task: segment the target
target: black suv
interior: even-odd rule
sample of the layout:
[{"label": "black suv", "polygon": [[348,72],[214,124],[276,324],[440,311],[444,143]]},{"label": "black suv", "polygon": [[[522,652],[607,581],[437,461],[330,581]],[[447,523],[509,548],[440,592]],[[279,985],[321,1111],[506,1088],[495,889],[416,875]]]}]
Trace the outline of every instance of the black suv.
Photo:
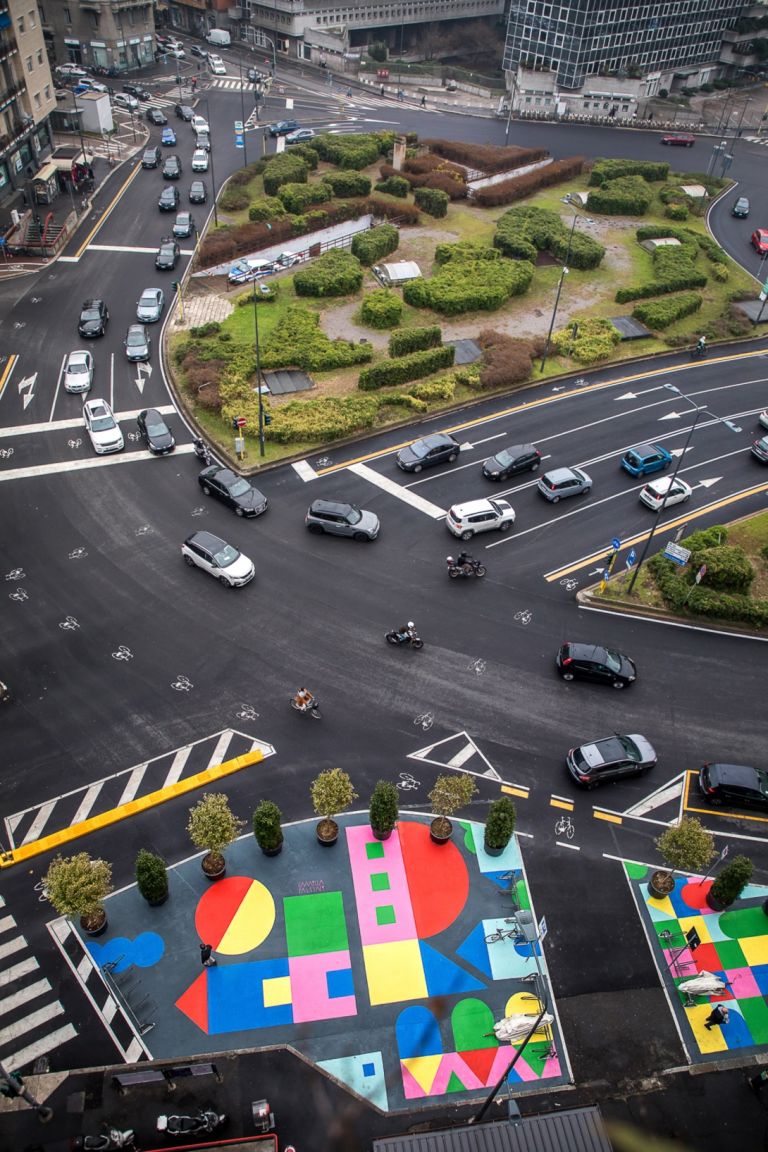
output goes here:
[{"label": "black suv", "polygon": [[84,302],[79,319],[78,331],[81,336],[94,338],[104,336],[109,318],[109,314],[105,302],[101,299],[91,299]]},{"label": "black suv", "polygon": [[179,192],[177,187],[173,185],[168,185],[163,188],[158,201],[158,206],[161,211],[177,211],[180,201]]},{"label": "black suv", "polygon": [[145,149],[142,156],[142,168],[147,169],[157,168],[158,167],[162,157],[161,149],[156,146],[152,146]]},{"label": "black suv", "polygon": [[150,100],[152,96],[151,92],[144,86],[140,84],[130,83],[124,83],[122,86],[122,90],[140,100]]},{"label": "black suv", "polygon": [[189,199],[190,203],[202,204],[206,202],[207,198],[206,184],[202,181],[193,181],[190,187],[189,194]]},{"label": "black suv", "polygon": [[583,679],[611,685],[615,688],[622,689],[636,680],[636,666],[632,660],[618,651],[587,644],[569,642],[560,647],[556,660],[557,669],[564,680]]},{"label": "black suv", "polygon": [[533,444],[523,444],[504,449],[484,462],[482,469],[483,477],[494,480],[505,480],[509,477],[529,470],[534,471],[539,468],[541,461],[541,453]]},{"label": "black suv", "polygon": [[215,496],[235,511],[237,515],[247,517],[256,517],[267,510],[267,497],[243,478],[228,469],[213,465],[204,469],[198,476],[198,480],[204,494],[208,496]]},{"label": "black suv", "polygon": [[417,473],[425,468],[447,461],[452,463],[458,456],[460,449],[458,442],[449,434],[435,433],[416,441],[400,450],[397,454],[396,460],[399,467],[406,471]]},{"label": "black suv", "polygon": [[157,126],[162,126],[167,125],[168,121],[167,118],[159,108],[151,107],[147,110],[146,117],[149,122]]},{"label": "black suv", "polygon": [[761,770],[742,765],[705,763],[700,770],[698,779],[699,789],[704,799],[711,804],[768,809],[768,774]]},{"label": "black suv", "polygon": [[179,156],[174,154],[166,157],[162,171],[162,175],[164,179],[175,180],[179,179],[182,172],[182,166]]}]

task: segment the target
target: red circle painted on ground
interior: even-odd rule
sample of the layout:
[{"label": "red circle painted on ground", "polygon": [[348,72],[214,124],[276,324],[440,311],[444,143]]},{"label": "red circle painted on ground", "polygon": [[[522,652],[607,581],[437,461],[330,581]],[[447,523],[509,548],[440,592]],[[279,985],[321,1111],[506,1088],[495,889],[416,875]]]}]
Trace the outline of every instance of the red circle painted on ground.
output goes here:
[{"label": "red circle painted on ground", "polygon": [[[450,841],[442,846],[431,842],[428,825],[401,820],[398,825],[398,832],[418,938],[425,939],[439,934],[451,925],[461,913],[467,901],[469,890],[469,879],[466,865],[456,844]],[[455,835],[462,835],[462,830],[455,824]]]},{"label": "red circle painted on ground", "polygon": [[195,913],[195,926],[200,940],[211,945],[216,950],[235,916],[254,879],[235,875],[234,877],[226,877],[211,884],[199,901]]},{"label": "red circle painted on ground", "polygon": [[680,891],[680,894],[683,900],[689,907],[701,910],[705,908],[707,912],[712,912],[706,902],[706,897],[712,885],[712,880],[708,880],[703,882],[694,881],[686,883]]}]

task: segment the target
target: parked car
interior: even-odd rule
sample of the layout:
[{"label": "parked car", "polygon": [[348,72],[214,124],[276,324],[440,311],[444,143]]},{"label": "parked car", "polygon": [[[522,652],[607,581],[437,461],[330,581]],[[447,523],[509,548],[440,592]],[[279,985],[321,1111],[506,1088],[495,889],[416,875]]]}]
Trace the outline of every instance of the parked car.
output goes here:
[{"label": "parked car", "polygon": [[611,684],[614,688],[621,689],[636,681],[636,666],[630,658],[618,651],[590,644],[567,642],[560,647],[556,659],[556,666],[563,680],[584,679],[604,684]]},{"label": "parked car", "polygon": [[243,554],[220,538],[206,531],[194,532],[180,547],[187,565],[199,567],[220,581],[223,587],[238,587],[246,584],[255,576],[255,569],[252,561]]},{"label": "parked car", "polygon": [[511,505],[504,499],[481,499],[455,505],[449,509],[446,518],[446,525],[453,534],[463,540],[470,540],[476,533],[492,530],[497,530],[503,533],[513,527],[515,522],[515,513]]},{"label": "parked car", "polygon": [[396,458],[397,465],[405,471],[417,473],[421,472],[423,468],[433,466],[445,462],[453,463],[459,455],[460,447],[457,441],[449,434],[438,433],[431,434],[416,441],[398,451]]},{"label": "parked car", "polygon": [[695,143],[695,135],[682,133],[680,134],[672,134],[663,136],[660,142],[664,145],[686,147],[692,147]]},{"label": "parked car", "polygon": [[732,207],[731,213],[732,217],[745,218],[749,217],[750,207],[750,202],[748,198],[744,196],[737,198]]},{"label": "parked car", "polygon": [[316,534],[324,533],[350,537],[359,541],[376,539],[380,529],[379,519],[374,513],[364,510],[353,504],[323,500],[315,500],[310,506],[305,517],[305,523],[309,531]]},{"label": "parked car", "polygon": [[114,417],[111,407],[104,399],[85,400],[83,407],[83,415],[84,423],[93,447],[97,454],[106,454],[122,450],[124,446],[124,441],[122,433]]},{"label": "parked car", "polygon": [[105,83],[85,77],[78,79],[75,90],[76,94],[87,91],[92,91],[103,94],[109,94],[109,88]]},{"label": "parked car", "polygon": [[179,189],[174,185],[168,185],[163,188],[158,201],[158,206],[161,211],[168,212],[177,210],[180,202]]},{"label": "parked car", "polygon": [[301,254],[286,251],[281,253],[275,261],[273,267],[276,272],[293,267],[295,265],[301,263],[303,258]]},{"label": "parked car", "polygon": [[120,92],[111,95],[111,102],[115,107],[132,113],[138,110],[139,106],[139,101],[132,95]]},{"label": "parked car", "polygon": [[192,122],[195,115],[193,108],[187,105],[177,104],[174,107],[174,112],[177,117],[183,121],[188,122]]},{"label": "parked car", "polygon": [[138,100],[148,101],[152,99],[152,93],[145,85],[137,83],[127,82],[122,85],[122,91],[134,97]]},{"label": "parked car", "polygon": [[725,805],[736,807],[751,807],[768,810],[768,775],[765,771],[742,765],[705,763],[700,770],[698,778],[699,793],[706,802],[716,806]]},{"label": "parked car", "polygon": [[296,130],[288,133],[284,136],[286,145],[292,145],[308,141],[313,139],[315,135],[314,129],[309,128],[300,128]]},{"label": "parked car", "polygon": [[764,463],[768,463],[768,436],[766,436],[753,442],[750,449],[753,456]]},{"label": "parked car", "polygon": [[667,468],[673,459],[671,453],[665,448],[658,444],[652,444],[644,443],[627,451],[621,461],[621,467],[631,475],[637,477],[653,473]]},{"label": "parked car", "polygon": [[235,263],[230,269],[228,275],[229,282],[235,284],[249,283],[257,279],[270,274],[274,271],[274,262],[257,258],[243,258]]},{"label": "parked car", "polygon": [[156,409],[148,409],[140,412],[137,418],[137,427],[150,452],[157,455],[165,455],[173,451],[175,447],[175,439],[161,414]]},{"label": "parked car", "polygon": [[192,171],[197,172],[207,171],[209,166],[208,152],[204,149],[200,148],[194,151],[191,164]]},{"label": "parked car", "polygon": [[668,478],[664,477],[650,482],[644,486],[639,495],[640,502],[653,511],[658,511],[664,503],[665,508],[689,501],[693,489],[684,481],[679,478]]},{"label": "parked car", "polygon": [[201,204],[207,202],[207,190],[204,181],[193,181],[191,184],[188,197],[190,203]]},{"label": "parked car", "polygon": [[161,143],[164,147],[171,146],[175,146],[177,143],[176,133],[172,127],[169,126],[164,128],[161,137]]},{"label": "parked car", "polygon": [[751,234],[750,241],[755,250],[761,255],[763,255],[768,252],[768,229],[761,228],[756,230]]},{"label": "parked car", "polygon": [[268,132],[271,137],[285,136],[297,130],[302,126],[295,120],[283,120],[268,126]]},{"label": "parked car", "polygon": [[541,461],[541,453],[533,444],[522,444],[503,449],[498,453],[484,462],[482,468],[483,477],[494,480],[505,480],[514,475],[527,471],[535,471],[539,468]]},{"label": "parked car", "polygon": [[182,165],[179,156],[175,154],[166,156],[163,166],[162,173],[163,179],[174,180],[179,179],[182,172]]},{"label": "parked car", "polygon": [[79,78],[86,78],[88,74],[83,68],[73,63],[65,63],[55,67],[55,73],[62,77]]},{"label": "parked car", "polygon": [[157,168],[160,163],[162,155],[160,148],[157,146],[152,146],[145,149],[142,155],[142,168],[147,169]]},{"label": "parked car", "polygon": [[67,358],[64,370],[63,382],[65,391],[74,394],[90,391],[93,379],[93,358],[90,352],[83,350],[70,352]]},{"label": "parked car", "polygon": [[191,237],[196,230],[196,226],[194,218],[189,212],[183,211],[177,214],[172,231],[173,236],[178,239]]},{"label": "parked car", "polygon": [[549,471],[539,478],[537,486],[540,493],[548,500],[553,503],[558,503],[561,499],[579,494],[587,495],[591,490],[592,481],[588,474],[580,468],[569,468],[565,467]]},{"label": "parked car", "polygon": [[102,299],[94,298],[84,302],[81,311],[78,326],[78,331],[81,336],[94,338],[104,336],[109,318],[109,314],[106,304]]},{"label": "parked car", "polygon": [[164,291],[159,288],[148,288],[143,291],[137,305],[137,319],[143,323],[153,323],[160,320],[164,306]]},{"label": "parked car", "polygon": [[168,121],[164,113],[159,108],[153,107],[147,108],[146,116],[147,120],[152,124],[156,126],[162,126],[167,125]]},{"label": "parked car", "polygon": [[650,742],[640,734],[622,735],[618,734],[592,742],[570,750],[566,758],[567,769],[574,781],[581,786],[591,789],[603,783],[612,782],[649,771],[657,764],[657,756]]},{"label": "parked car", "polygon": [[150,359],[151,349],[151,339],[142,323],[130,324],[125,341],[124,341],[127,359],[132,362],[144,362]]},{"label": "parked car", "polygon": [[155,258],[155,267],[160,270],[171,270],[175,267],[180,254],[179,246],[173,237],[166,237],[162,239]]},{"label": "parked car", "polygon": [[267,510],[267,498],[247,480],[229,469],[214,464],[199,472],[198,481],[205,495],[216,497],[242,517],[255,517]]}]

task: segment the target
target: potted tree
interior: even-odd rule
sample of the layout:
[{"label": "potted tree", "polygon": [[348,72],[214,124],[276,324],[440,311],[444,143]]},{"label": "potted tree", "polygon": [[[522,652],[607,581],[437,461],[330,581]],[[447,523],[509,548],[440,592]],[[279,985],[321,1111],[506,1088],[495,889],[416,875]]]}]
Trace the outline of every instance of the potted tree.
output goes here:
[{"label": "potted tree", "polygon": [[674,871],[703,872],[715,854],[713,838],[696,817],[683,817],[678,824],[671,825],[656,841],[656,846],[671,868],[654,871],[649,882],[649,892],[652,897],[659,899],[668,895],[674,888]]},{"label": "potted tree", "polygon": [[166,862],[159,856],[145,849],[141,849],[137,856],[135,868],[136,881],[139,891],[150,906],[160,906],[168,899],[169,891]]},{"label": "potted tree", "polygon": [[262,800],[253,812],[252,822],[254,835],[257,842],[263,853],[268,856],[275,856],[280,853],[284,839],[281,826],[281,812],[277,805],[268,800]]},{"label": "potted tree", "polygon": [[338,814],[346,809],[357,797],[348,774],[338,768],[322,771],[311,784],[312,803],[316,814],[322,818],[318,824],[316,830],[318,841],[322,844],[328,846],[335,844],[338,838],[338,826],[334,818]]},{"label": "potted tree", "polygon": [[376,784],[370,799],[369,818],[372,831],[375,837],[381,841],[389,838],[397,822],[399,811],[399,795],[397,787],[391,781],[379,780]]},{"label": "potted tree", "polygon": [[226,862],[223,853],[225,848],[235,840],[244,823],[232,814],[226,794],[211,793],[206,795],[191,809],[187,829],[193,844],[200,849],[206,849],[206,853],[201,862],[202,870],[208,879],[215,880],[224,876],[226,869]]},{"label": "potted tree", "polygon": [[43,881],[43,886],[54,909],[61,915],[69,917],[79,916],[81,929],[89,936],[98,936],[107,929],[107,914],[103,902],[112,890],[111,865],[102,859],[93,858],[85,851],[70,857],[56,856],[49,866]]},{"label": "potted tree", "polygon": [[744,888],[751,880],[753,869],[752,861],[744,856],[736,856],[727,863],[715,879],[706,897],[707,903],[713,910],[719,911],[734,903],[740,896]]},{"label": "potted tree", "polygon": [[433,810],[437,815],[430,824],[430,837],[435,844],[445,844],[452,836],[452,825],[449,817],[456,811],[469,803],[477,790],[474,780],[464,773],[439,776],[434,786],[428,796]]},{"label": "potted tree", "polygon": [[507,846],[514,832],[516,817],[516,810],[513,801],[508,797],[504,796],[492,802],[486,820],[484,834],[484,848],[487,855],[496,856],[501,854]]}]

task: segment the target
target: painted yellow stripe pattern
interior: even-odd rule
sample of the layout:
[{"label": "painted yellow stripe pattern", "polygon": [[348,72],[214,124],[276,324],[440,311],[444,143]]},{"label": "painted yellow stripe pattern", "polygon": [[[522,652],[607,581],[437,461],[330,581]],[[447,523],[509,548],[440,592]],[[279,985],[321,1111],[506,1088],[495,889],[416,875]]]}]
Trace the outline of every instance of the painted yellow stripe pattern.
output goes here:
[{"label": "painted yellow stripe pattern", "polygon": [[510,795],[516,796],[520,798],[529,798],[529,790],[514,787],[506,785],[501,785],[501,792]]},{"label": "painted yellow stripe pattern", "polygon": [[8,380],[15,365],[18,360],[18,354],[11,354],[5,367],[0,375],[0,397],[2,397],[6,387]]},{"label": "painted yellow stripe pattern", "polygon": [[623,818],[613,813],[610,813],[599,810],[594,810],[593,815],[595,819],[619,825],[623,824]]},{"label": "painted yellow stripe pattern", "polygon": [[568,812],[573,812],[575,807],[574,803],[570,801],[566,801],[554,798],[550,798],[550,806],[557,809],[561,809]]}]

